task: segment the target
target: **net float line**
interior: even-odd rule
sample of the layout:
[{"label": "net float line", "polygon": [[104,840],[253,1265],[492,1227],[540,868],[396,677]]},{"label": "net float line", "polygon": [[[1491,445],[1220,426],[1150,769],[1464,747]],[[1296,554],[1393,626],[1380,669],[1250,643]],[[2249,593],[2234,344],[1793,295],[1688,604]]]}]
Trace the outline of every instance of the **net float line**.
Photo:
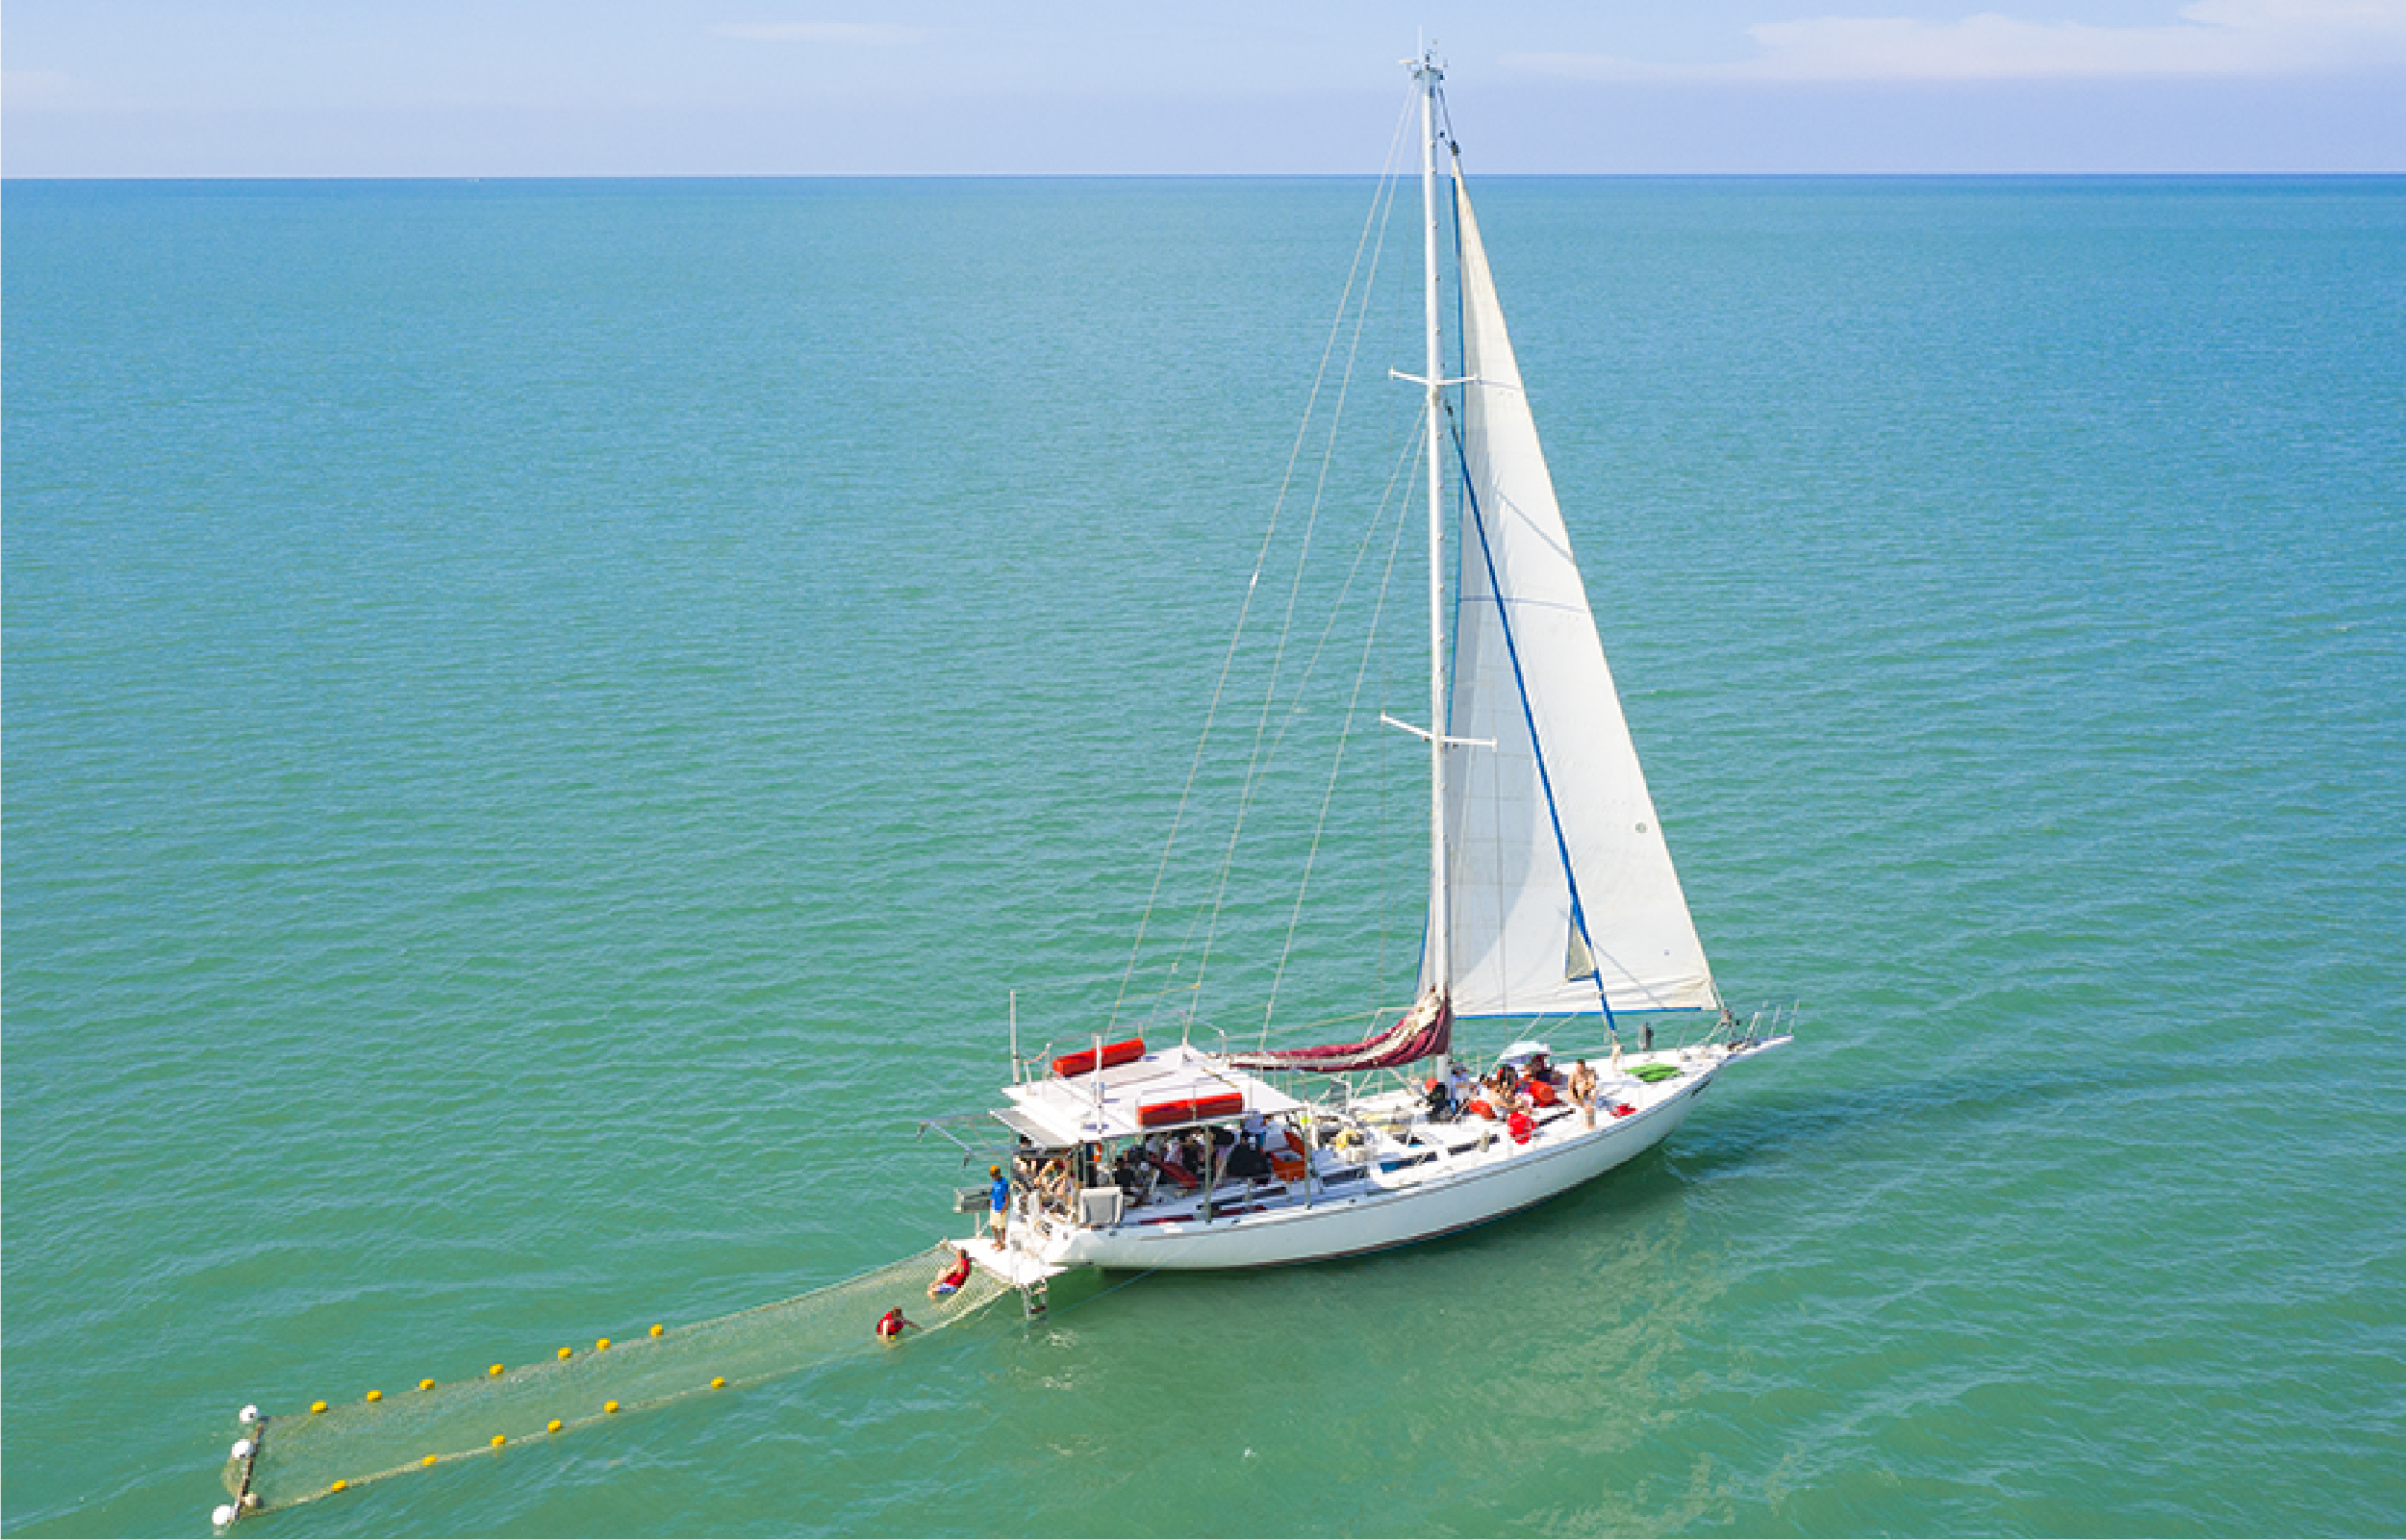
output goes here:
[{"label": "net float line", "polygon": [[306,1411],[270,1416],[247,1404],[222,1477],[231,1501],[211,1515],[218,1528],[406,1474],[469,1458],[490,1457],[677,1401],[762,1383],[837,1357],[890,1351],[871,1329],[881,1313],[898,1306],[921,1332],[957,1324],[1011,1291],[981,1269],[945,1299],[928,1299],[927,1286],[952,1258],[950,1242],[918,1254],[783,1300],[680,1326],[659,1324],[625,1339],[598,1338],[590,1349],[566,1348],[517,1366],[497,1364],[471,1377],[444,1382],[418,1377],[417,1388],[315,1400]]}]

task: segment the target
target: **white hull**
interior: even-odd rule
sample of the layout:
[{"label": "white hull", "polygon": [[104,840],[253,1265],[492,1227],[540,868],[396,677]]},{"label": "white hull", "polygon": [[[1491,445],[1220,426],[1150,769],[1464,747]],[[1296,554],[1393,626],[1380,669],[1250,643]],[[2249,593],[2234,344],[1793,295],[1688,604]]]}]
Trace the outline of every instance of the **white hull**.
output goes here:
[{"label": "white hull", "polygon": [[1515,1146],[1499,1132],[1487,1148],[1435,1159],[1330,1193],[1315,1202],[1200,1221],[1145,1223],[1134,1217],[1109,1227],[1044,1226],[1035,1237],[1013,1237],[1051,1266],[1129,1269],[1232,1269],[1298,1263],[1384,1250],[1475,1226],[1543,1201],[1617,1167],[1653,1147],[1677,1129],[1717,1073],[1716,1065],[1679,1082],[1674,1092],[1626,1118],[1602,1117],[1598,1128],[1585,1130],[1576,1114],[1553,1123],[1527,1146]]}]

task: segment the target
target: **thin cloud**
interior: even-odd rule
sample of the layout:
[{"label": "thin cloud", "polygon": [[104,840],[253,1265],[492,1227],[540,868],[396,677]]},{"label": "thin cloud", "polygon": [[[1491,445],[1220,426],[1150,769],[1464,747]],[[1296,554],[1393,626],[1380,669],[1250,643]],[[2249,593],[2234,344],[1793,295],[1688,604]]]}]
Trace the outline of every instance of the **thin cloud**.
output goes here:
[{"label": "thin cloud", "polygon": [[931,35],[928,28],[894,24],[834,21],[799,22],[720,23],[711,29],[715,35],[749,40],[860,46],[903,46],[922,42]]},{"label": "thin cloud", "polygon": [[1914,18],[1831,16],[1763,23],[1744,29],[1761,52],[1755,58],[1719,63],[1670,65],[1595,55],[1557,53],[1510,55],[1506,63],[1532,72],[1597,80],[1908,81],[2251,76],[2331,72],[2406,61],[2406,0],[2200,0],[2182,9],[2180,24],[2112,28],[2076,22],[2036,22],[1990,12],[1938,24]]},{"label": "thin cloud", "polygon": [[0,70],[0,100],[9,110],[23,111],[57,109],[87,105],[83,83],[63,72],[40,70]]}]

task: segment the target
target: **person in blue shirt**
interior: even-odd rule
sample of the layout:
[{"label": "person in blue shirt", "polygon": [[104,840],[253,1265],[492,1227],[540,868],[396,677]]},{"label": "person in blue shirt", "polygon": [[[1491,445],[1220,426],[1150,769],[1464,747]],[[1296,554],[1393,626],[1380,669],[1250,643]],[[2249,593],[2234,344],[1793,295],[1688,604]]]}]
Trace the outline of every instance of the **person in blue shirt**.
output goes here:
[{"label": "person in blue shirt", "polygon": [[989,1174],[992,1178],[990,1225],[995,1243],[999,1249],[1004,1245],[1010,1196],[1010,1184],[998,1164],[989,1167]]}]

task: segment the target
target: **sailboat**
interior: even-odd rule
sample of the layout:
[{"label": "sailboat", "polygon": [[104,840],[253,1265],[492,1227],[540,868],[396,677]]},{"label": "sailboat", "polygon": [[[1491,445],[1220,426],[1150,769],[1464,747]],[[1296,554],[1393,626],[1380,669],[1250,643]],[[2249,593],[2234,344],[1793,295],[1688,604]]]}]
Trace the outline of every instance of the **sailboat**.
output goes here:
[{"label": "sailboat", "polygon": [[[1409,63],[1418,81],[1426,352],[1421,399],[1428,463],[1430,724],[1383,720],[1428,745],[1430,895],[1415,1003],[1368,1039],[1282,1051],[1103,1040],[1024,1066],[1013,1035],[1014,1080],[994,1114],[1014,1137],[999,1184],[960,1192],[958,1207],[993,1221],[965,1246],[975,1262],[1035,1299],[1047,1279],[1074,1267],[1218,1269],[1296,1263],[1394,1248],[1476,1225],[1536,1204],[1622,1165],[1670,1136],[1728,1066],[1791,1040],[1779,1011],[1742,1024],[1723,1004],[1660,830],[1575,561],[1441,104],[1442,69],[1430,50]],[[1577,1063],[1535,1038],[1513,1042],[1475,1086],[1451,1059],[1455,1022],[1470,1018],[1568,1019],[1592,1044]],[[1457,252],[1460,376],[1446,378],[1439,312],[1441,181]],[[1669,1012],[1711,1023],[1691,1041],[1655,1050],[1653,1029],[1623,1019]],[[1458,592],[1446,593],[1446,452],[1457,463]]]}]

